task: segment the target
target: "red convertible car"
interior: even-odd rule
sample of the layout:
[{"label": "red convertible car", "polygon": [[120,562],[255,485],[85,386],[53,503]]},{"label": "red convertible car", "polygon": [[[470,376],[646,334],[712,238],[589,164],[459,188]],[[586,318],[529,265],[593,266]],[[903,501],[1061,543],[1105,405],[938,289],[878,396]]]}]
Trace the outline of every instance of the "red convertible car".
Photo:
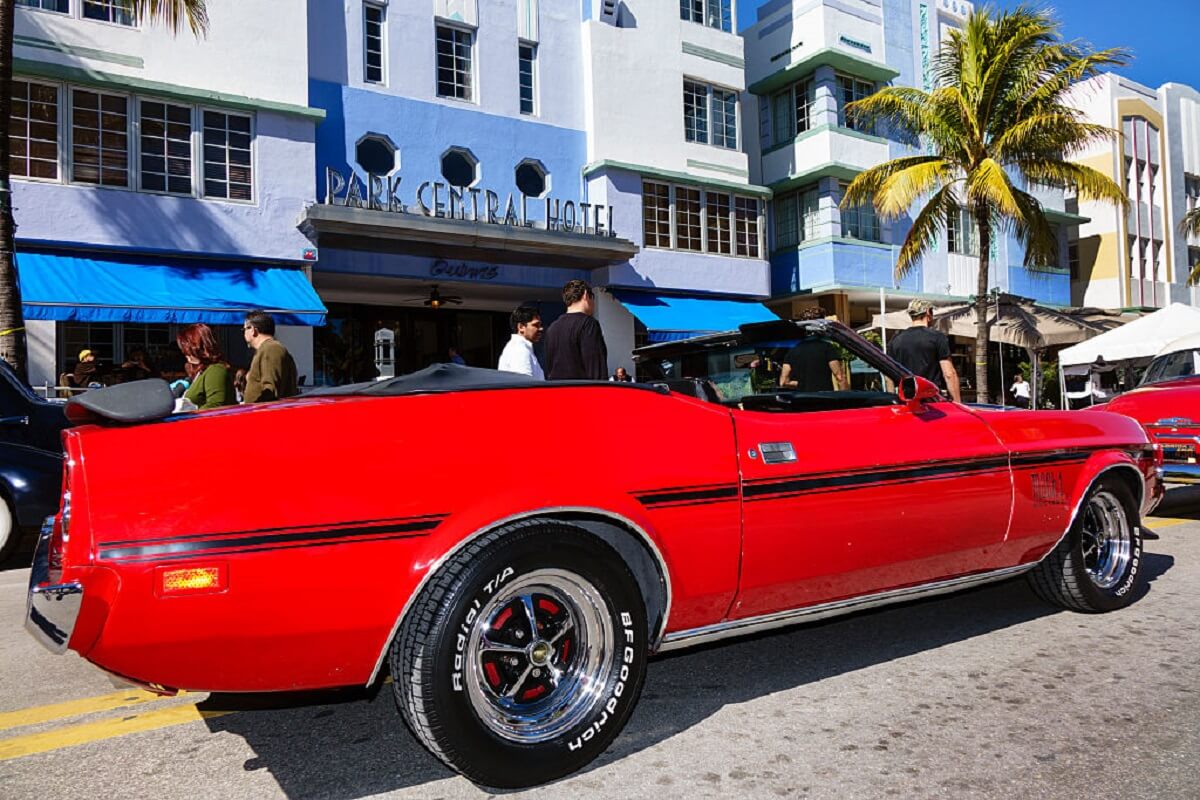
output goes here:
[{"label": "red convertible car", "polygon": [[[1156,451],[1135,421],[1118,415],[1038,412],[987,413],[952,403],[847,329],[829,322],[779,322],[648,351],[658,385],[587,382],[543,383],[517,375],[445,365],[391,380],[336,389],[272,404],[173,416],[165,383],[126,384],[71,400],[62,506],[39,540],[28,598],[27,628],[55,652],[71,648],[104,669],[150,688],[251,692],[370,684],[390,670],[400,713],[420,741],[447,764],[484,786],[513,787],[542,783],[583,767],[603,751],[627,721],[641,689],[649,655],[660,652],[1024,575],[1045,600],[1083,612],[1110,611],[1131,603],[1143,581],[1140,513],[1158,492]],[[796,349],[827,353],[831,347],[851,361],[852,389],[813,385],[786,392],[762,383],[758,365]]]},{"label": "red convertible car", "polygon": [[1200,464],[1197,459],[1200,442],[1200,377],[1197,373],[1200,362],[1200,336],[1193,335],[1180,340],[1156,357],[1148,367],[1141,383],[1136,389],[1121,395],[1101,406],[1094,406],[1094,410],[1122,414],[1133,418],[1143,425],[1152,441],[1161,445],[1163,452],[1163,479],[1166,483],[1185,484],[1200,484]]}]

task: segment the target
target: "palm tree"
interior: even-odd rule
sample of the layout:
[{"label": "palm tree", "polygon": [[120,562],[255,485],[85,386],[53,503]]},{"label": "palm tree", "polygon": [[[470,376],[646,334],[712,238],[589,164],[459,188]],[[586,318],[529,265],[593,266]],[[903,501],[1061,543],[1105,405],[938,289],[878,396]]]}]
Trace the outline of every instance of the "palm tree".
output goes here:
[{"label": "palm tree", "polygon": [[996,231],[1011,230],[1025,247],[1025,266],[1055,266],[1059,260],[1056,237],[1039,201],[1026,188],[1075,189],[1080,198],[1127,204],[1122,188],[1101,172],[1068,160],[1090,144],[1115,137],[1116,131],[1086,122],[1081,112],[1067,105],[1067,93],[1075,85],[1100,73],[1103,68],[1126,63],[1123,49],[1095,51],[1085,44],[1062,40],[1058,23],[1048,12],[1021,7],[1011,12],[973,11],[962,30],[952,30],[934,64],[935,89],[929,92],[907,87],[888,87],[848,107],[849,113],[863,120],[885,122],[893,136],[914,145],[923,142],[929,154],[899,158],[864,171],[852,182],[841,204],[846,208],[872,202],[881,218],[895,220],[923,201],[898,255],[896,277],[903,278],[937,242],[951,214],[963,207],[978,229],[979,263],[976,297],[977,334],[975,348],[977,397],[982,401],[988,399],[988,306],[990,249]]},{"label": "palm tree", "polygon": [[[13,218],[9,160],[10,144],[8,123],[4,122],[0,127],[0,357],[9,363],[20,376],[25,377],[26,350],[23,317],[15,259],[15,223]],[[176,33],[185,19],[194,35],[201,36],[207,32],[208,22],[205,0],[119,0],[136,18],[159,21]],[[16,0],[0,0],[0,120],[10,120],[12,108],[13,40]]]},{"label": "palm tree", "polygon": [[[1196,237],[1200,238],[1200,204],[1184,216],[1179,226],[1180,234],[1185,237]],[[1189,277],[1188,282],[1192,284],[1200,283],[1200,260],[1194,265],[1192,265]]]}]

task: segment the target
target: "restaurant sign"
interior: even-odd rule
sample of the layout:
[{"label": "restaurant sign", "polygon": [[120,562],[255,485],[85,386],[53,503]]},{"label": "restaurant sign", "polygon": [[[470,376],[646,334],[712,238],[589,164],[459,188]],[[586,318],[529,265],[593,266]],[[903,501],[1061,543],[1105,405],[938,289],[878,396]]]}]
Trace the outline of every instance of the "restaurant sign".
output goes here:
[{"label": "restaurant sign", "polygon": [[508,193],[505,198],[493,190],[474,187],[461,188],[434,181],[423,181],[411,196],[412,204],[405,202],[401,175],[385,176],[367,174],[365,178],[352,169],[346,174],[327,166],[324,204],[428,217],[603,237],[615,237],[612,206],[547,197],[543,199],[530,198],[522,193]]}]

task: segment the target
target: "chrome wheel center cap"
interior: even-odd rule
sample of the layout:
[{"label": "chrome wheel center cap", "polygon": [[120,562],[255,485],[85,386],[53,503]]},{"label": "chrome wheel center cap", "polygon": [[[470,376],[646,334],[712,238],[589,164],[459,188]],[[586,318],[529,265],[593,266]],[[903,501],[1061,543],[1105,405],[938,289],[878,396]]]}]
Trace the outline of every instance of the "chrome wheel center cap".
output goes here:
[{"label": "chrome wheel center cap", "polygon": [[531,647],[529,656],[531,661],[534,665],[541,666],[546,665],[549,661],[553,652],[552,646],[547,641],[538,641]]}]

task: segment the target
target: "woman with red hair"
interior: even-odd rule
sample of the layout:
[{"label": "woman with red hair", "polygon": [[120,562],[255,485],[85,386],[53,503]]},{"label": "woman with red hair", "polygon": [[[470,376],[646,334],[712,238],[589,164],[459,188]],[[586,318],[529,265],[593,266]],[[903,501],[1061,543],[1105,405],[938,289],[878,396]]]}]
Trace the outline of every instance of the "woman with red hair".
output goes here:
[{"label": "woman with red hair", "polygon": [[192,384],[184,396],[200,410],[205,410],[237,404],[229,363],[224,360],[223,354],[211,328],[201,322],[181,329],[177,337],[177,343],[186,360],[188,373],[192,378]]}]

